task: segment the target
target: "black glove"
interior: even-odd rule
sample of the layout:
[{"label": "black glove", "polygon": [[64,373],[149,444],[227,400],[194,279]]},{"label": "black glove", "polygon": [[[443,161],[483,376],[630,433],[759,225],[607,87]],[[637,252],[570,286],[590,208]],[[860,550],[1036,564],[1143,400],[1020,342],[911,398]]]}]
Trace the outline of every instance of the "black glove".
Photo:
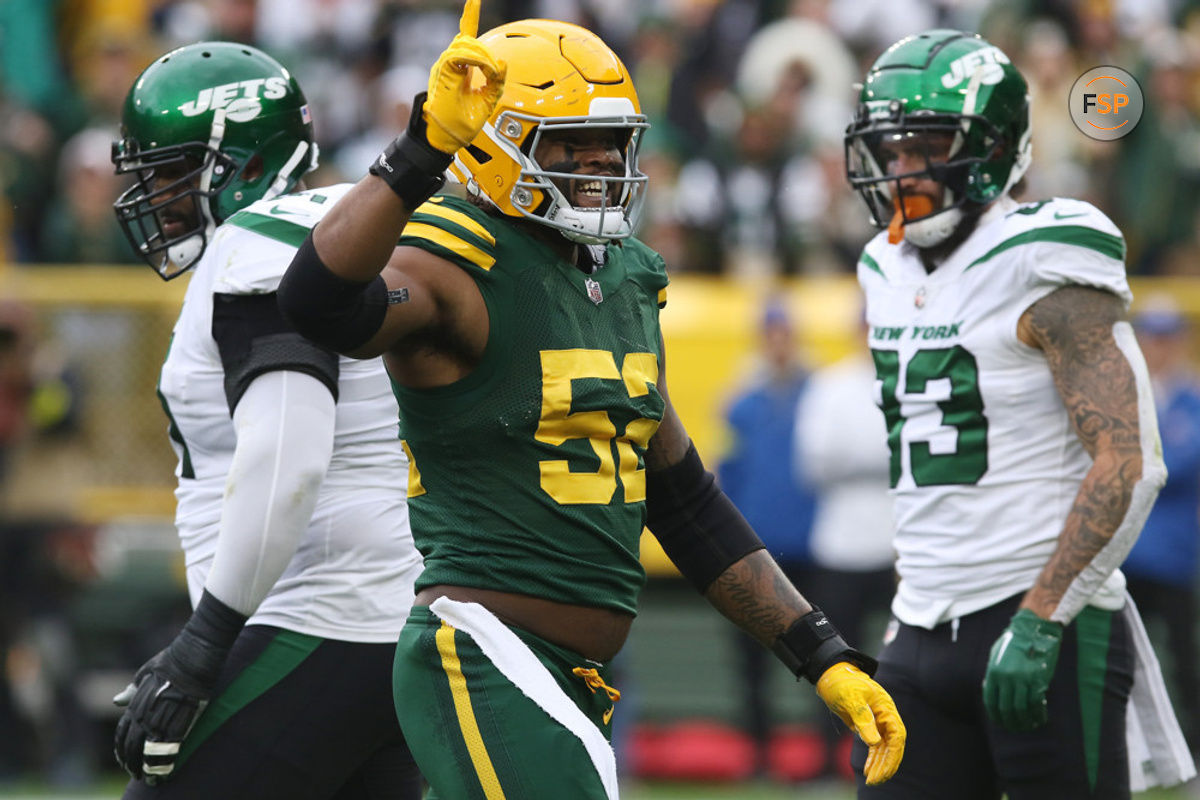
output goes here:
[{"label": "black glove", "polygon": [[206,706],[211,697],[229,650],[248,618],[223,604],[206,591],[185,627],[171,643],[138,670],[132,682],[114,698],[114,704],[125,709],[117,725],[114,746],[115,759],[132,776],[152,784],[169,776],[173,771],[181,744]]}]

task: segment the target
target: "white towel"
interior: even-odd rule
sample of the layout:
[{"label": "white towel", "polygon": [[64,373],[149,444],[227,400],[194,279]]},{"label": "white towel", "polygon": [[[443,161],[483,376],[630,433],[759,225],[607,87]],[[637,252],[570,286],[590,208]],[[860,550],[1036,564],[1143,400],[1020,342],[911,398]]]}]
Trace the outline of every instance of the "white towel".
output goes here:
[{"label": "white towel", "polygon": [[609,800],[619,800],[615,753],[601,731],[566,694],[543,664],[524,642],[487,609],[479,604],[461,602],[442,597],[430,604],[430,609],[441,619],[472,638],[484,654],[511,682],[555,720],[576,735],[584,745],[600,777]]},{"label": "white towel", "polygon": [[1122,612],[1129,627],[1135,658],[1134,679],[1127,711],[1126,737],[1130,766],[1130,788],[1136,793],[1158,785],[1166,787],[1185,782],[1198,774],[1170,702],[1158,662],[1133,599],[1126,593],[1126,602]]}]

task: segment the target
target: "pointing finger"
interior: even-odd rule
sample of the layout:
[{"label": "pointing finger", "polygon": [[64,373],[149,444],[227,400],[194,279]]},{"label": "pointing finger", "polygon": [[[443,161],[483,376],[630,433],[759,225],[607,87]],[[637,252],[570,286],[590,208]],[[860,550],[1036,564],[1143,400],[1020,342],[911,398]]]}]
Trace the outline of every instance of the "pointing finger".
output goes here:
[{"label": "pointing finger", "polygon": [[478,32],[478,28],[480,12],[481,0],[467,0],[464,7],[462,15],[460,19],[460,34],[469,37],[475,37]]}]

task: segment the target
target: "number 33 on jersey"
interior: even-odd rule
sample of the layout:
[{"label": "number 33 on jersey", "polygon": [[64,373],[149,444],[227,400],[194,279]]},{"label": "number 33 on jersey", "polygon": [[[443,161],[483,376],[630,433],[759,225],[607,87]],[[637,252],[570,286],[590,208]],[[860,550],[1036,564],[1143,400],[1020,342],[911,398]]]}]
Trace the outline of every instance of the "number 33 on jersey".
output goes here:
[{"label": "number 33 on jersey", "polygon": [[880,235],[866,246],[858,266],[859,281],[868,299],[869,342],[877,372],[877,401],[884,413],[890,453],[890,478],[902,504],[907,490],[923,487],[947,487],[944,493],[924,491],[897,511],[937,517],[954,513],[945,501],[970,495],[966,487],[1014,483],[1016,475],[1034,475],[1045,492],[1060,496],[1057,485],[1077,484],[1090,463],[1064,415],[1042,353],[1017,340],[1017,323],[1023,311],[1063,284],[1080,284],[1112,291],[1128,304],[1131,298],[1123,265],[1124,243],[1117,228],[1097,209],[1081,201],[1058,199],[1033,204],[998,203],[985,213],[976,231],[936,270],[928,274],[910,244],[891,245]]}]

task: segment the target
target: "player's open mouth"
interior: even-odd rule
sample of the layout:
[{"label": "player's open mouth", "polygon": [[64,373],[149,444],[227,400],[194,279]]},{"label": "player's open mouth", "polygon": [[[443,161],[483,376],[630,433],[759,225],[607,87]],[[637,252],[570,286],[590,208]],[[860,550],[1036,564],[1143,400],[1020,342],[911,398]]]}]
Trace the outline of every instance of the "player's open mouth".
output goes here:
[{"label": "player's open mouth", "polygon": [[578,207],[599,207],[605,203],[606,190],[610,193],[606,205],[612,207],[616,204],[615,191],[609,191],[605,180],[575,180],[573,204]]},{"label": "player's open mouth", "polygon": [[181,217],[175,216],[167,217],[162,220],[162,227],[164,235],[167,239],[173,239],[185,233],[189,227],[186,220]]}]

